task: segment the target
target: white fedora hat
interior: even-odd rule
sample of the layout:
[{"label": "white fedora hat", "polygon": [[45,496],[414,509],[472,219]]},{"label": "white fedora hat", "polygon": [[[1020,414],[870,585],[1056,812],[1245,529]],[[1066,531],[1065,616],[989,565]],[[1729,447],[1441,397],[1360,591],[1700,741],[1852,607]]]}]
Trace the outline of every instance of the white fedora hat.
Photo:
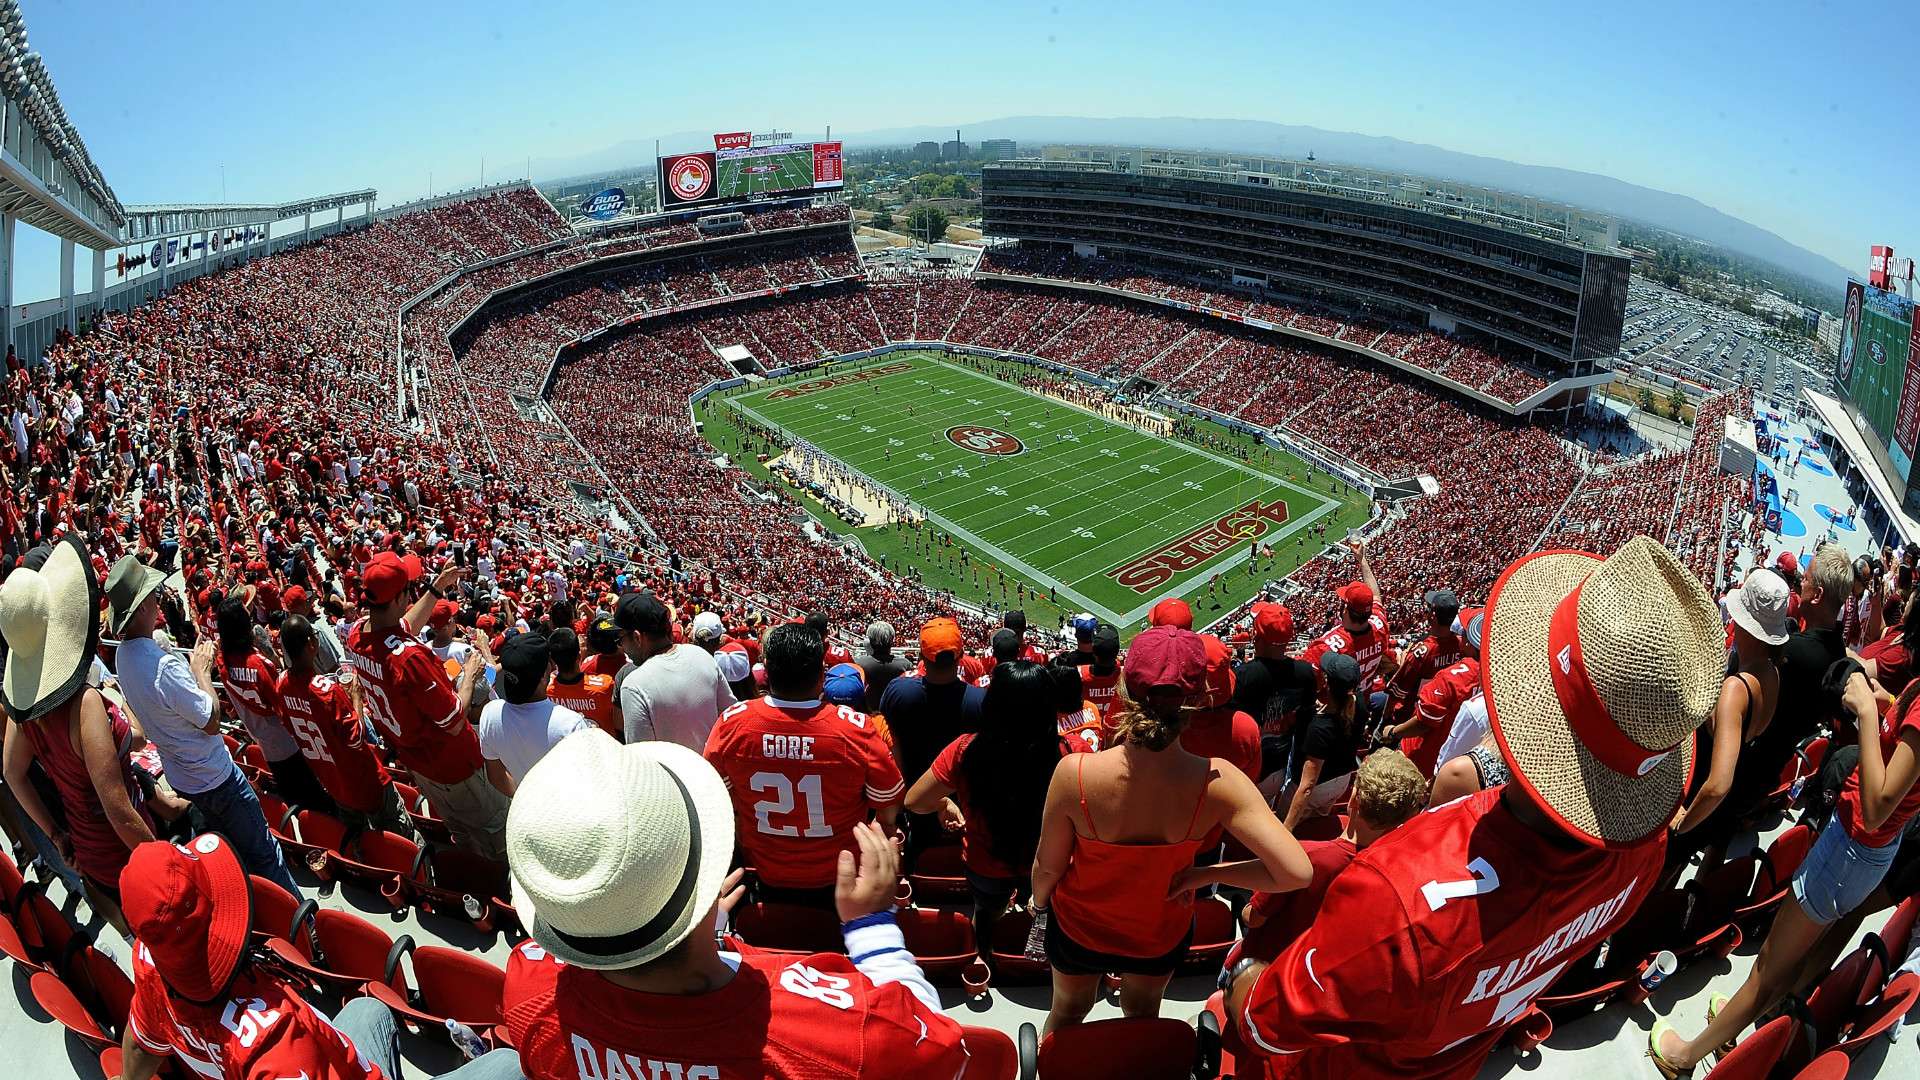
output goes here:
[{"label": "white fedora hat", "polygon": [[732,801],[718,772],[698,753],[670,742],[647,742],[623,745],[596,727],[569,735],[549,751],[519,784],[508,815],[507,840],[513,903],[532,937],[556,958],[579,967],[606,970],[638,966],[661,956],[701,928],[730,869],[735,836]]},{"label": "white fedora hat", "polygon": [[0,585],[0,633],[9,645],[4,674],[4,702],[9,715],[18,723],[34,722],[64,705],[86,682],[98,644],[100,591],[94,568],[78,538],[70,535],[55,544],[40,567],[22,566],[13,570]]},{"label": "white fedora hat", "polygon": [[1659,543],[1640,535],[1606,558],[1566,550],[1532,554],[1510,565],[1495,583],[1487,606],[1482,671],[1490,723],[1514,778],[1561,826],[1592,844],[1622,846],[1636,842],[1671,820],[1694,765],[1694,731],[1712,712],[1725,664],[1724,630],[1715,606],[1693,574]]}]

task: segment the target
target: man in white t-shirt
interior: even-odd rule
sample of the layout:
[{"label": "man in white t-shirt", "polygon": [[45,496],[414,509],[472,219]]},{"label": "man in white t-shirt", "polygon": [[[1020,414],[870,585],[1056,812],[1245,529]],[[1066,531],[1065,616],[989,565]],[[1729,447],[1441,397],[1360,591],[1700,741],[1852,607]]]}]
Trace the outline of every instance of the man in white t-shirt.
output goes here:
[{"label": "man in white t-shirt", "polygon": [[700,752],[721,713],[736,703],[713,655],[697,645],[674,643],[669,612],[652,593],[630,593],[620,597],[613,620],[619,632],[621,648],[636,667],[625,675],[619,691],[625,738],[628,743],[655,740],[674,742]]},{"label": "man in white t-shirt", "polygon": [[520,632],[506,640],[500,654],[501,697],[483,707],[478,726],[480,749],[490,783],[510,797],[518,781],[559,741],[573,732],[595,726],[584,715],[551,701],[545,694],[553,670],[545,634]]}]

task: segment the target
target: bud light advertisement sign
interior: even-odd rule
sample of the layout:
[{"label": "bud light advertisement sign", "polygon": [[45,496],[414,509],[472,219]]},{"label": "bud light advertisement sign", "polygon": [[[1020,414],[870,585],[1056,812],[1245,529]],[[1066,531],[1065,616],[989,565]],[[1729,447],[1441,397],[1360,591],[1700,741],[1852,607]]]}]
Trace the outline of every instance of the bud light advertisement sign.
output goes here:
[{"label": "bud light advertisement sign", "polygon": [[616,187],[601,191],[582,203],[581,212],[586,217],[603,221],[612,219],[620,214],[627,204],[627,196],[623,189]]}]

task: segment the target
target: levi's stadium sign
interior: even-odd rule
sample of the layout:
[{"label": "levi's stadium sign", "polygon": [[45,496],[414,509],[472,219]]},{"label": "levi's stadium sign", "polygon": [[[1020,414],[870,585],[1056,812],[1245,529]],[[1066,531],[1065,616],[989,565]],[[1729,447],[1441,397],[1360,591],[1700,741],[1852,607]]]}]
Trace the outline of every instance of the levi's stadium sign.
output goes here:
[{"label": "levi's stadium sign", "polygon": [[624,209],[627,203],[627,196],[623,189],[616,187],[598,193],[581,204],[581,212],[587,217],[602,221],[614,218]]},{"label": "levi's stadium sign", "polygon": [[715,151],[749,148],[752,142],[752,135],[748,132],[742,131],[727,133],[715,133],[714,138]]}]

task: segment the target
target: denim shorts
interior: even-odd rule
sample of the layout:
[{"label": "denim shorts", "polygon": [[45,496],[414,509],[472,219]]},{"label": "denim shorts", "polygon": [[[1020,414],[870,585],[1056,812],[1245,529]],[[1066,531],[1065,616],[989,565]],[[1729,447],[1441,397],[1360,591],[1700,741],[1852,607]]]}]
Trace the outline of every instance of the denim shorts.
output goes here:
[{"label": "denim shorts", "polygon": [[1883,847],[1867,847],[1848,836],[1836,813],[1830,818],[1792,879],[1792,895],[1808,918],[1821,925],[1831,924],[1857,907],[1882,883],[1900,847],[1899,837]]}]

